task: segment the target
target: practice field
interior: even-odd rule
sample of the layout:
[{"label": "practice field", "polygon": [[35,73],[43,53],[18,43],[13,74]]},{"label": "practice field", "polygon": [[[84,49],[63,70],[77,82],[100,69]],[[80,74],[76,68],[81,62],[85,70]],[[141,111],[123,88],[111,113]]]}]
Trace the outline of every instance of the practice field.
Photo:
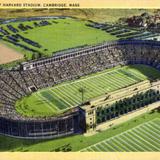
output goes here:
[{"label": "practice field", "polygon": [[16,102],[16,110],[20,113],[26,116],[50,116],[58,114],[63,112],[82,103],[82,89],[83,91],[83,102],[119,89],[126,87],[151,78],[155,79],[160,77],[160,72],[157,70],[151,67],[143,65],[129,65],[131,66],[118,67],[106,70],[105,71],[90,75],[86,77],[81,78],[78,80],[63,83],[59,85],[53,87],[40,90],[27,97],[26,97]]},{"label": "practice field", "polygon": [[151,152],[160,151],[160,119],[155,119],[153,120],[142,124],[136,127],[121,133],[115,136],[97,143],[86,148],[80,151],[85,152],[117,152],[115,151],[122,152],[142,152],[149,151]]},{"label": "practice field", "polygon": [[[39,52],[44,56],[50,56],[55,53],[54,52],[77,47],[86,45],[90,45],[104,42],[105,41],[110,41],[118,39],[114,36],[101,30],[90,27],[86,25],[90,22],[86,21],[80,20],[77,19],[68,18],[64,19],[54,19],[34,21],[14,22],[8,24],[4,24],[0,26],[1,27],[10,34],[4,35],[1,31],[0,36],[3,36],[2,40],[8,40],[4,42],[9,46],[12,47],[17,50],[24,54],[27,59],[32,59],[33,57],[33,53],[35,53]],[[30,49],[35,50],[33,51],[29,50],[18,45],[14,45],[13,43],[6,42],[9,40],[29,48]],[[11,26],[18,31],[13,31],[10,30],[7,25],[11,25]],[[20,24],[22,29],[19,28]],[[17,35],[18,33],[18,38],[16,37]],[[38,44],[39,46],[36,45]]]}]

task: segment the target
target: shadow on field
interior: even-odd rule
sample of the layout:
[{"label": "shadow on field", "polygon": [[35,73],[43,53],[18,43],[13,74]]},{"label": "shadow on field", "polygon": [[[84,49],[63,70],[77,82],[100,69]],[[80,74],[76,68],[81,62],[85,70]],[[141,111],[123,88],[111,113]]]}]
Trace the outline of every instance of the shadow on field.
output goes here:
[{"label": "shadow on field", "polygon": [[[71,138],[76,136],[78,135],[72,135],[65,137],[61,137],[54,139],[35,140],[22,139],[14,138],[6,136],[0,135],[0,152],[10,151],[11,152],[27,152],[31,151],[40,152],[44,151],[53,152],[67,152],[72,151],[72,145],[71,147],[70,143],[63,143],[63,145],[56,145],[56,147],[54,146],[53,145],[54,142],[52,141],[56,141],[62,139],[65,141],[66,138]],[[42,148],[38,150],[37,150],[35,146],[35,149],[31,148],[35,145],[37,145],[39,144],[41,145],[37,148]],[[46,145],[46,143],[50,143],[50,145]]]},{"label": "shadow on field", "polygon": [[44,141],[40,140],[30,140],[18,139],[5,136],[2,136],[1,134],[0,139],[0,150],[1,152],[6,151],[16,151],[14,150],[19,151],[28,151],[23,149],[25,148],[28,147],[31,145],[36,144]]},{"label": "shadow on field", "polygon": [[[136,70],[147,77],[147,79],[150,79],[148,80],[153,81],[160,78],[160,71],[157,69],[152,67],[152,66],[141,64],[136,64],[132,65],[128,65],[127,68],[130,69]],[[133,78],[135,77],[134,76],[135,75],[131,74],[127,76],[131,76]],[[137,78],[137,81],[139,77],[136,77],[134,78]]]}]

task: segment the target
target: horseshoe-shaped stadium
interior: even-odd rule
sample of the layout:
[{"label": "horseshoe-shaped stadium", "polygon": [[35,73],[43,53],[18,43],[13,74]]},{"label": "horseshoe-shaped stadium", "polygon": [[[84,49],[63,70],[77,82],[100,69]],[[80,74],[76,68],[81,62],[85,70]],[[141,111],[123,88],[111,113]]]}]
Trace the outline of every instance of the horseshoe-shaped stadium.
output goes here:
[{"label": "horseshoe-shaped stadium", "polygon": [[[123,66],[135,64],[143,64],[148,65],[160,70],[160,42],[154,41],[130,40],[123,41],[119,41],[109,42],[93,46],[89,46],[73,50],[65,51],[62,53],[49,58],[44,58],[37,60],[29,61],[21,64],[19,68],[10,70],[4,69],[0,71],[0,132],[1,134],[19,138],[34,139],[54,138],[59,137],[77,134],[85,133],[88,127],[86,121],[86,115],[83,106],[91,105],[90,108],[94,108],[91,101],[88,101],[83,104],[79,104],[75,106],[68,109],[64,112],[54,116],[44,117],[28,117],[21,114],[16,111],[15,105],[18,100],[35,92],[44,88],[52,87],[66,81],[72,81],[93,73],[102,71],[119,65]],[[106,122],[113,118],[117,118],[117,115],[112,115],[109,119],[105,119]],[[156,86],[157,88],[160,86]]]}]

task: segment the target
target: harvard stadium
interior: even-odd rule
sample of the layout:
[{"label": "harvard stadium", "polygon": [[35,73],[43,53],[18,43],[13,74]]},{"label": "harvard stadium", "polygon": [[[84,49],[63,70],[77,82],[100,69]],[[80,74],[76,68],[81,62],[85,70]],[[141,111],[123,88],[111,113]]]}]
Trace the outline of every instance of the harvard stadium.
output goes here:
[{"label": "harvard stadium", "polygon": [[[125,41],[118,41],[105,43],[94,46],[86,47],[74,50],[48,58],[26,62],[21,64],[21,68],[9,70],[1,70],[0,77],[0,101],[1,105],[0,110],[0,133],[6,135],[22,138],[35,139],[58,137],[89,132],[97,127],[101,124],[130,113],[141,109],[160,100],[160,85],[159,81],[160,73],[158,70],[160,69],[160,59],[159,55],[160,49],[160,43],[155,41],[127,40]],[[159,104],[154,106],[158,108]]]},{"label": "harvard stadium", "polygon": [[[2,50],[0,57],[0,141],[3,146],[12,151],[12,145],[15,144],[14,149],[17,151],[25,151],[29,150],[34,151],[160,151],[160,119],[159,115],[160,103],[160,48],[159,33],[155,33],[122,26],[117,24],[99,23],[68,17],[43,16],[39,17],[8,19],[0,19],[0,50]],[[12,59],[14,54],[25,58],[19,59]]]}]

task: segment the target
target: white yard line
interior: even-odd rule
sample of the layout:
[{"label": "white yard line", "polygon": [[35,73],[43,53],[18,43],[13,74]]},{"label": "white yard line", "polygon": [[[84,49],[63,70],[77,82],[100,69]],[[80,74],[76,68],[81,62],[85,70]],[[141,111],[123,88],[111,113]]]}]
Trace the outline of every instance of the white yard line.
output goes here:
[{"label": "white yard line", "polygon": [[37,96],[44,100],[45,101],[46,101],[50,104],[51,104],[51,106],[47,104],[48,103],[45,103],[48,108],[50,108],[50,110],[52,110],[54,114],[55,110],[51,107],[52,106],[57,109],[59,109],[54,105],[53,105],[54,104],[49,101],[38,92],[36,95]]},{"label": "white yard line", "polygon": [[[134,142],[133,140],[128,138],[129,136],[129,134],[127,133],[125,133],[123,134],[128,141],[132,144],[136,146],[142,150],[144,151],[145,150],[141,147],[143,146],[141,146],[136,143],[135,144],[135,140]],[[139,150],[135,148],[137,151],[138,153]]]},{"label": "white yard line", "polygon": [[97,151],[93,149],[95,147],[100,153],[102,151],[95,145],[91,147],[93,147],[92,149],[95,151]]},{"label": "white yard line", "polygon": [[112,138],[112,140],[117,146],[120,150],[121,151],[126,152],[128,150],[129,152],[128,148],[127,148],[120,143],[119,143],[118,139],[116,142],[116,138]]},{"label": "white yard line", "polygon": [[114,148],[109,148],[107,144],[103,142],[102,143],[98,145],[103,146],[105,152],[111,151],[109,150]]},{"label": "white yard line", "polygon": [[144,146],[144,148],[147,148],[146,152],[147,151],[154,151],[150,146],[146,145],[143,143],[143,139],[140,139],[142,138],[138,136],[135,132],[131,131],[129,131],[129,134],[133,136],[138,142]]},{"label": "white yard line", "polygon": [[[148,142],[151,147],[150,143],[141,137],[140,138],[138,134],[137,136],[137,132],[136,134],[135,131],[135,130],[141,126],[143,126],[145,124],[152,123],[155,119],[159,119],[160,118],[156,118],[154,119],[149,121],[141,124],[135,127],[123,132],[119,134],[109,138],[96,143],[85,148],[84,148],[78,152],[82,152],[81,151],[86,149],[92,146],[94,146],[103,142],[105,143],[110,140],[114,138],[118,138],[119,136],[120,135],[124,135],[122,134],[126,133],[130,132],[140,139],[142,139],[143,142],[144,140],[147,144]],[[150,148],[149,149],[153,151],[155,151]],[[153,144],[152,146],[154,147]],[[133,131],[134,131],[133,133],[132,131]]]},{"label": "white yard line", "polygon": [[123,142],[126,146],[130,146],[128,147],[132,149],[129,151],[138,151],[138,150],[127,142],[122,139],[126,137],[122,136],[125,134],[121,134],[118,138],[119,138],[119,141]]},{"label": "white yard line", "polygon": [[[73,82],[60,85],[61,86],[56,86],[52,88],[48,89],[53,92],[57,97],[56,99],[60,102],[58,99],[59,99],[61,95],[66,96],[66,100],[64,97],[63,100],[64,102],[70,106],[68,107],[74,106],[74,102],[76,106],[78,103],[79,105],[80,101],[79,98],[74,95],[69,94],[68,92],[61,93],[61,88],[64,92],[65,89],[67,89],[62,87],[67,87],[68,85],[80,83],[85,83],[82,85],[86,85],[88,86],[95,91],[100,95],[105,93],[106,91],[106,89],[104,89],[95,84],[95,77],[100,77],[103,79],[98,82],[102,85],[105,83],[103,82],[108,82],[108,86],[112,86],[112,90],[111,88],[107,90],[109,92],[117,88],[122,88],[126,86],[126,84],[132,84],[132,82],[138,82],[132,78],[125,76],[125,78],[123,78],[123,73],[117,71],[122,70],[127,73],[127,71],[125,71],[125,68],[119,68],[111,71],[105,72],[104,72],[94,76],[88,77],[83,79],[77,80]],[[110,73],[114,73],[118,74],[117,78],[111,75],[108,75],[109,78],[110,76],[110,79],[104,77]],[[87,92],[89,93],[86,93],[86,97],[88,97],[87,99],[93,98],[90,96],[95,94],[91,92]],[[55,91],[54,93],[54,90],[56,90],[60,91],[58,93]],[[86,80],[91,79],[90,81],[91,81],[90,83]],[[55,107],[59,110],[59,109],[56,105]],[[51,104],[48,100],[49,104]],[[129,82],[127,82],[128,79]],[[73,106],[72,104],[73,101]],[[118,77],[119,76],[121,77]],[[126,82],[125,80],[126,79]],[[53,104],[52,105],[53,107]]]},{"label": "white yard line", "polygon": [[[141,136],[140,137],[141,134],[142,133],[137,130],[133,129],[134,133],[141,139],[143,140],[141,141],[145,141],[149,146],[151,146],[156,149],[159,150],[159,148],[158,148],[149,142]],[[139,134],[140,134],[140,135],[139,136]],[[153,151],[154,151],[154,150],[153,149]]]},{"label": "white yard line", "polygon": [[[52,87],[55,88],[65,86],[70,85],[74,83],[79,83],[77,82],[85,81],[89,79],[94,79],[95,77],[99,77],[103,75],[105,75],[112,72],[116,72],[120,70],[124,70],[126,68],[124,67],[120,68],[117,68],[114,70],[109,71],[101,73],[97,74],[99,75],[94,75],[81,79],[79,79],[75,81],[69,83],[63,84],[62,84],[59,86]],[[132,80],[133,80],[133,79],[132,78]]]},{"label": "white yard line", "polygon": [[114,149],[113,146],[109,145],[107,142],[103,142],[107,147],[113,149],[111,150],[116,151],[115,147]]},{"label": "white yard line", "polygon": [[146,126],[151,129],[152,129],[152,133],[153,131],[156,135],[157,133],[157,135],[160,139],[160,129],[156,128],[158,126],[154,126],[149,124]]},{"label": "white yard line", "polygon": [[[146,131],[144,131],[141,128],[137,129],[138,132],[140,131],[142,136],[142,133],[144,133],[143,136],[150,140],[151,141],[157,145],[157,141],[155,141],[155,138],[152,135],[148,134]],[[152,137],[151,139],[150,137]],[[148,135],[148,136],[145,136]],[[151,136],[149,137],[149,136]],[[153,139],[152,139],[153,138]],[[158,144],[159,145],[159,144]],[[160,148],[159,149],[160,149]]]},{"label": "white yard line", "polygon": [[132,140],[132,144],[133,143],[137,146],[143,151],[147,151],[144,149],[144,145],[142,145],[140,141],[139,141],[135,138],[132,137],[130,133],[130,130],[127,134],[127,137],[131,138],[129,139]]},{"label": "white yard line", "polygon": [[150,122],[151,124],[159,128],[160,130],[160,125],[159,127],[156,123]]},{"label": "white yard line", "polygon": [[[55,93],[53,90],[49,89],[52,93],[56,95],[58,99],[62,99],[62,97],[66,94],[64,93],[62,94],[60,90],[57,88],[58,92],[55,91]],[[63,98],[63,101],[71,107],[72,106],[74,106],[70,103],[69,102],[69,101]]]},{"label": "white yard line", "polygon": [[[141,80],[143,79],[141,79],[138,77],[137,76],[138,80],[136,80],[124,74],[122,73],[124,72],[118,72],[118,73],[121,77],[125,77],[126,79],[130,79],[130,81],[137,82]],[[129,73],[124,70],[123,71],[126,73]],[[132,73],[131,75],[133,75]],[[136,78],[136,75],[135,76]]]},{"label": "white yard line", "polygon": [[[159,138],[160,138],[160,131],[159,130],[155,130],[155,128],[154,128],[149,125],[146,125],[142,127],[149,132],[153,132],[151,133],[155,135]],[[156,132],[154,131],[158,131],[158,133]],[[159,140],[160,142],[160,139]]]},{"label": "white yard line", "polygon": [[[144,135],[146,137],[147,134],[149,136],[152,137],[152,138],[147,137],[152,141],[155,143],[159,145],[160,148],[160,143],[159,142],[160,142],[160,140],[154,136],[153,136],[154,135],[154,132],[152,132],[150,129],[149,131],[147,130],[148,132],[146,132],[146,127],[145,130],[143,130],[144,128],[139,128],[140,131],[146,134]],[[149,133],[152,133],[152,134],[149,134]],[[156,142],[159,141],[158,143]],[[148,133],[148,132],[150,132]],[[153,135],[152,134],[153,134]]]},{"label": "white yard line", "polygon": [[79,79],[75,81],[69,83],[63,84],[59,85],[61,86],[56,86],[53,88],[61,87],[65,85],[69,85],[75,83],[82,82],[80,81],[85,81],[89,79],[94,79],[96,77],[101,77],[99,76],[107,74],[113,72],[114,72],[118,70],[123,70],[123,68],[117,68],[117,69],[106,72],[100,73],[98,75],[94,75],[81,79]]}]

